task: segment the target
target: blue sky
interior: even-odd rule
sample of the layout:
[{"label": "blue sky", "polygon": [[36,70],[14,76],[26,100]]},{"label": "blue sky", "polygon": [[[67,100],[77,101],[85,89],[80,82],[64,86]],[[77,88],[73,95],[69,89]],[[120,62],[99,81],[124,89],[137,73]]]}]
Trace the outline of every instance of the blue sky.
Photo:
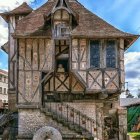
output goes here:
[{"label": "blue sky", "polygon": [[[127,32],[134,34],[140,34],[140,12],[139,8],[140,4],[140,0],[90,0],[79,0],[79,2],[85,6],[85,7],[105,20],[109,23],[121,30]],[[132,93],[136,94],[138,87],[139,89],[140,83],[140,74],[139,70],[140,66],[140,39],[139,39],[126,51],[125,56],[126,76],[126,81],[129,81],[129,86]],[[0,2],[0,12],[2,12],[6,10],[11,10],[16,7],[24,1],[26,1],[31,7],[35,9],[39,7],[47,1],[48,0],[37,0],[34,4],[34,0],[5,0]],[[0,46],[6,42],[7,40],[7,27],[5,22],[1,19],[0,20]],[[2,51],[0,51],[0,68],[5,69],[9,68],[8,67],[7,61],[8,61],[7,55]]]}]

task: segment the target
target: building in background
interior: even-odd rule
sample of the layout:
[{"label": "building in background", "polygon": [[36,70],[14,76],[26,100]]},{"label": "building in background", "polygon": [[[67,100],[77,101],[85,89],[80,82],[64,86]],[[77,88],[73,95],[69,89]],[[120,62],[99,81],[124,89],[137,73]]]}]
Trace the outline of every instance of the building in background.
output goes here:
[{"label": "building in background", "polygon": [[8,72],[5,71],[0,69],[0,109],[2,109],[6,107],[7,107],[8,103]]},{"label": "building in background", "polygon": [[137,140],[137,139],[139,140],[140,138],[140,98],[121,98],[120,101],[120,106],[123,107],[124,113],[126,110],[127,114],[127,130],[129,139],[133,138]]}]

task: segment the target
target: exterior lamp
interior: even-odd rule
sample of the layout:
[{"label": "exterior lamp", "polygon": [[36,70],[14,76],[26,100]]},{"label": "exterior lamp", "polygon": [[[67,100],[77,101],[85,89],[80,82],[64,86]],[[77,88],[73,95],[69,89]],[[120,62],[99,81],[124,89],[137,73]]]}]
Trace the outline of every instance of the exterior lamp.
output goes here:
[{"label": "exterior lamp", "polygon": [[128,88],[128,82],[124,82],[126,83],[126,87],[127,87],[125,91],[125,94],[128,95],[130,94],[130,92]]}]

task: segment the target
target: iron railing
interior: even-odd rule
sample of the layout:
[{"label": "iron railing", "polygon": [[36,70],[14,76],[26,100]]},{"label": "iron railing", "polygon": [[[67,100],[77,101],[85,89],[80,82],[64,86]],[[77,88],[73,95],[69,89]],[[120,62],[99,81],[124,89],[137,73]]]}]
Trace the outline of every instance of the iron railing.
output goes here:
[{"label": "iron railing", "polygon": [[51,103],[45,103],[45,107],[46,111],[51,112],[54,116],[55,114],[56,118],[61,120],[65,122],[66,123],[70,124],[71,126],[75,127],[85,133],[91,135],[89,136],[94,137],[96,134],[97,129],[97,125],[98,125],[96,121],[95,123],[95,120],[89,117],[78,110],[65,103],[55,103],[49,102]]}]

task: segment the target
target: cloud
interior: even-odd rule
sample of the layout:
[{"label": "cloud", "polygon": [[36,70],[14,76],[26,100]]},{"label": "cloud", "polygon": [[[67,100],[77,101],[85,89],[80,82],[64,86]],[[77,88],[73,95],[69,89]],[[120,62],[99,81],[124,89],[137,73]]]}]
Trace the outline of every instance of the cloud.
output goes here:
[{"label": "cloud", "polygon": [[138,92],[138,90],[140,86],[140,52],[127,52],[125,55],[125,64],[126,78],[126,82],[130,83],[129,84],[129,90],[130,90],[132,94],[136,96]]},{"label": "cloud", "polygon": [[0,11],[7,11],[12,10],[17,7],[24,2],[28,2],[26,3],[30,4],[36,0],[4,0],[0,2]]},{"label": "cloud", "polygon": [[[30,4],[36,0],[1,0],[0,5],[0,13],[4,13],[3,12],[12,10],[20,5],[24,2],[28,2],[26,3]],[[5,22],[0,16],[0,46],[2,46],[6,41],[7,43],[8,37],[8,30],[7,23],[5,23]]]},{"label": "cloud", "polygon": [[7,41],[8,37],[8,28],[6,27],[3,26],[5,25],[0,24],[0,47],[2,45]]}]

